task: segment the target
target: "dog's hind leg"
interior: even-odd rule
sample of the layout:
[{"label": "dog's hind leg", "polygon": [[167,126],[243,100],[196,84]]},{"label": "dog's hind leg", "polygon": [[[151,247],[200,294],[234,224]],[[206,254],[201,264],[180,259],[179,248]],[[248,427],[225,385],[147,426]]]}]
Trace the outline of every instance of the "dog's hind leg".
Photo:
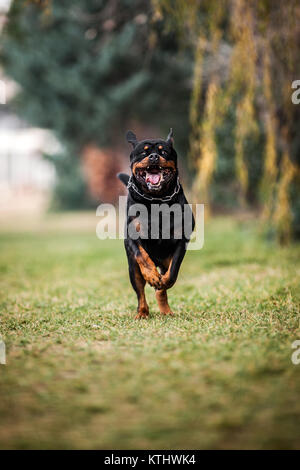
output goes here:
[{"label": "dog's hind leg", "polygon": [[167,291],[164,289],[160,289],[162,290],[156,290],[156,298],[160,312],[165,315],[174,315],[168,303]]},{"label": "dog's hind leg", "polygon": [[[160,312],[165,315],[174,315],[168,303],[167,289],[160,289],[155,291],[156,297],[156,298]],[[166,273],[170,267],[171,262],[171,258],[167,258],[163,263],[160,268],[162,275]]]},{"label": "dog's hind leg", "polygon": [[146,299],[145,294],[145,290],[144,292],[146,282],[141,273],[140,269],[138,265],[135,261],[131,261],[129,265],[129,272],[131,283],[137,295],[138,302],[137,313],[135,318],[139,319],[148,317],[149,313],[149,308]]}]

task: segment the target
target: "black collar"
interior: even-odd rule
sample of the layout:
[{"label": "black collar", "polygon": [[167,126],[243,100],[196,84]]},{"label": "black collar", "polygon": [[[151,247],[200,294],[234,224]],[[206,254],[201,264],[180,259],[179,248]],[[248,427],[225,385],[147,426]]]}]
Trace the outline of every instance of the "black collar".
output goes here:
[{"label": "black collar", "polygon": [[179,181],[179,177],[177,177],[177,183],[176,187],[174,191],[171,195],[165,196],[160,198],[158,197],[147,196],[140,192],[132,180],[132,176],[131,176],[128,182],[127,186],[128,190],[131,188],[142,198],[151,201],[169,202],[179,193],[181,186]]}]

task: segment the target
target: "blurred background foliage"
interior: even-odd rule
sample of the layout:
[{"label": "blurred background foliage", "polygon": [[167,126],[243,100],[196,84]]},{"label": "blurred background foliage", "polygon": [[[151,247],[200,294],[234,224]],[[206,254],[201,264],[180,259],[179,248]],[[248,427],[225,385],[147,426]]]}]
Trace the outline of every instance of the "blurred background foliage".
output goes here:
[{"label": "blurred background foliage", "polygon": [[2,46],[2,61],[6,71],[22,88],[12,105],[31,124],[53,130],[65,148],[65,155],[46,156],[56,165],[57,182],[54,192],[56,208],[79,208],[93,203],[86,193],[81,163],[81,157],[87,145],[92,144],[100,148],[120,147],[126,150],[124,134],[131,122],[143,126],[151,126],[165,134],[171,126],[178,129],[177,144],[183,149],[188,137],[188,106],[192,63],[191,56],[185,54],[177,55],[179,48],[176,34],[164,34],[163,24],[151,22],[151,4],[143,0],[125,0],[121,2],[109,0],[76,0],[71,3],[65,0],[54,0],[50,2],[33,2],[15,1],[12,5]]},{"label": "blurred background foliage", "polygon": [[[1,60],[7,74],[20,85],[20,91],[12,104],[29,123],[53,130],[64,147],[64,154],[47,156],[55,164],[57,176],[54,198],[55,208],[81,208],[106,199],[105,194],[87,192],[87,175],[108,172],[110,185],[118,188],[114,178],[115,172],[126,165],[124,131],[131,125],[143,135],[165,135],[169,126],[173,127],[186,181],[190,182],[193,199],[207,204],[207,212],[251,209],[260,214],[267,235],[275,236],[282,245],[300,236],[300,178],[299,174],[300,154],[299,121],[300,105],[291,104],[292,82],[300,77],[298,50],[300,35],[300,7],[296,0],[284,3],[279,0],[221,0],[217,1],[199,0],[123,0],[75,0],[71,3],[65,0],[25,1],[15,0],[10,11],[1,50]],[[109,158],[105,158],[97,149],[108,149]],[[86,172],[81,163],[94,162]],[[100,169],[92,171],[98,160]]]},{"label": "blurred background foliage", "polygon": [[[202,195],[209,207],[226,193],[221,186],[226,182],[230,195],[236,198],[241,207],[258,204],[262,209],[262,219],[269,234],[275,233],[281,244],[287,244],[292,235],[299,236],[299,166],[300,162],[299,127],[299,106],[291,103],[292,82],[300,76],[298,49],[300,34],[300,6],[296,0],[284,4],[278,0],[272,1],[223,0],[216,2],[205,0],[153,0],[156,18],[167,17],[171,28],[176,29],[183,42],[188,43],[194,52],[194,77],[190,108],[191,135],[190,140],[190,162],[196,173],[194,184],[195,196]],[[233,183],[236,188],[229,188]]]}]

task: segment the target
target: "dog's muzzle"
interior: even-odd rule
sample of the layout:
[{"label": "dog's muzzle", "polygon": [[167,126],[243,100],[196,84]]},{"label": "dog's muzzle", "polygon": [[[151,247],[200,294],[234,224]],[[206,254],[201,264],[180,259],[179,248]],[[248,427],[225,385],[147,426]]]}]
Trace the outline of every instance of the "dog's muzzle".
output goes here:
[{"label": "dog's muzzle", "polygon": [[153,164],[158,164],[159,160],[159,155],[155,153],[151,153],[153,154],[150,154],[148,158],[150,163]]}]

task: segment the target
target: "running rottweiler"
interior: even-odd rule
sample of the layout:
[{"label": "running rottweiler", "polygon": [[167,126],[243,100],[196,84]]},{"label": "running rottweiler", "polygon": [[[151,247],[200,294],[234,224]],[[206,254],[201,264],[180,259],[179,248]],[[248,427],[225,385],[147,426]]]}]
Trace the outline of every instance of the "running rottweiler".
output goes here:
[{"label": "running rottweiler", "polygon": [[174,315],[168,303],[167,290],[174,285],[195,223],[193,215],[186,199],[178,176],[177,155],[173,145],[173,134],[172,128],[166,140],[160,139],[138,141],[133,131],[128,131],[126,136],[127,140],[133,147],[130,157],[131,176],[121,173],[116,176],[128,187],[127,214],[127,220],[125,230],[125,247],[128,259],[130,280],[137,295],[138,305],[136,318],[146,318],[149,314],[149,309],[146,299],[144,290],[146,282],[155,288],[157,302],[161,313],[165,315]]}]

